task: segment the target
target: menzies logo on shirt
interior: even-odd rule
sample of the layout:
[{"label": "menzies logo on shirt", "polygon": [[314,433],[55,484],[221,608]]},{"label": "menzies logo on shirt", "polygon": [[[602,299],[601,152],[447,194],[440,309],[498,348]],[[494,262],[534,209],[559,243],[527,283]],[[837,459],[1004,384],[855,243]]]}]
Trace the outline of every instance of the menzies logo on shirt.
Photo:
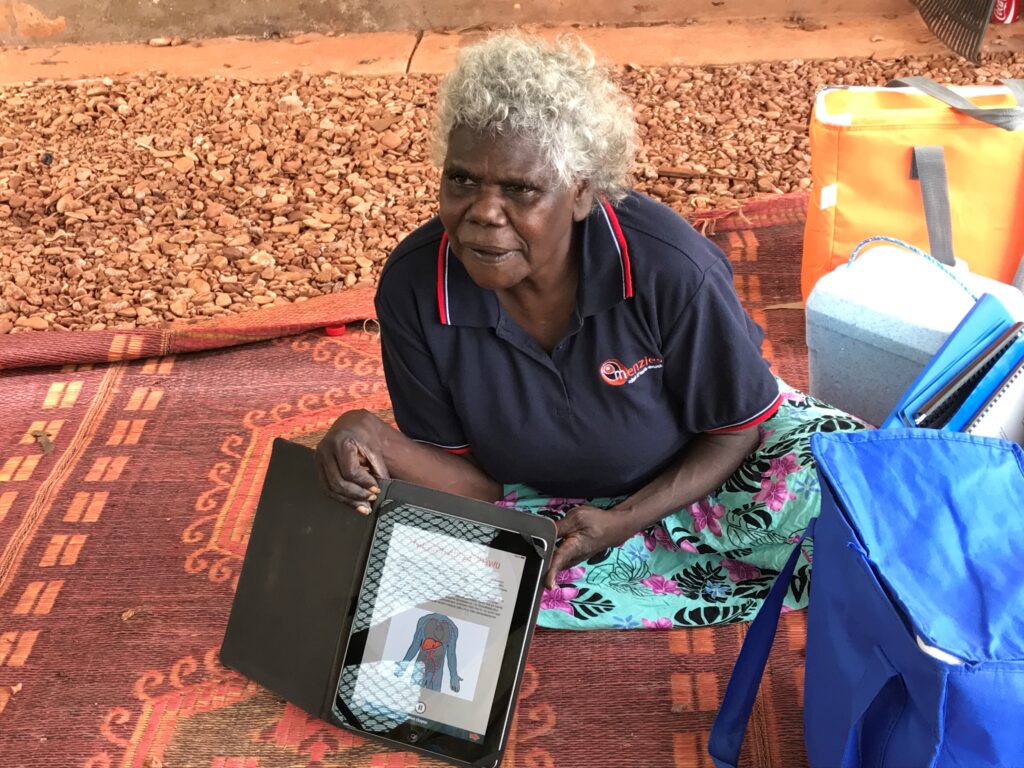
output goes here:
[{"label": "menzies logo on shirt", "polygon": [[649,371],[663,367],[663,357],[644,357],[627,367],[617,359],[609,359],[602,363],[599,370],[600,375],[604,382],[612,386],[621,386],[632,383]]}]

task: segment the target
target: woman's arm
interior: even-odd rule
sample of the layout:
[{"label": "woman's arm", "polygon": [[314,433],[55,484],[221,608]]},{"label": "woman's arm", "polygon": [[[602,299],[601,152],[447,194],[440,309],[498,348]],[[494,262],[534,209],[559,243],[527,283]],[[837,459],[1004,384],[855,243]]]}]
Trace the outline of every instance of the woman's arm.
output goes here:
[{"label": "woman's arm", "polygon": [[694,438],[671,467],[651,482],[613,508],[619,514],[628,519],[633,533],[651,526],[673,512],[698,501],[721,486],[741,465],[744,460],[757,446],[759,438],[759,427],[755,426],[741,431],[715,434],[702,434]]},{"label": "woman's arm", "polygon": [[322,483],[332,496],[366,514],[379,491],[377,480],[389,476],[458,495],[494,502],[501,497],[502,485],[485,474],[467,455],[457,455],[433,446],[413,441],[367,410],[348,411],[337,419],[317,448],[316,457]]},{"label": "woman's arm", "polygon": [[754,426],[738,432],[697,435],[669,468],[644,487],[615,506],[606,510],[585,505],[574,508],[558,524],[558,535],[562,540],[552,559],[547,580],[549,588],[554,587],[557,573],[609,548],[619,546],[637,532],[653,525],[672,512],[696,502],[719,487],[737,470],[744,460],[757,446],[759,438],[758,426]]}]

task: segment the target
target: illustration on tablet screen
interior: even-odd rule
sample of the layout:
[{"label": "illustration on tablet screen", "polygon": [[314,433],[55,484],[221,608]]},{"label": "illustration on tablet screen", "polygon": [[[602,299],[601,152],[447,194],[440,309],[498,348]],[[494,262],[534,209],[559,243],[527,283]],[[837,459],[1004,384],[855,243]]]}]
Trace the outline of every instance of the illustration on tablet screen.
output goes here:
[{"label": "illustration on tablet screen", "polygon": [[459,692],[461,679],[458,675],[457,657],[458,627],[450,617],[439,613],[432,613],[420,618],[416,625],[416,630],[405,656],[396,666],[396,676],[403,676],[410,660],[416,658],[413,675],[413,682],[421,687],[436,691],[441,691],[445,662],[448,666],[450,687],[453,692]]},{"label": "illustration on tablet screen", "polygon": [[472,700],[475,696],[488,641],[489,629],[481,624],[437,610],[438,606],[433,609],[412,608],[392,617],[389,623],[382,659],[394,659],[393,675],[425,690],[434,691],[461,699]]}]

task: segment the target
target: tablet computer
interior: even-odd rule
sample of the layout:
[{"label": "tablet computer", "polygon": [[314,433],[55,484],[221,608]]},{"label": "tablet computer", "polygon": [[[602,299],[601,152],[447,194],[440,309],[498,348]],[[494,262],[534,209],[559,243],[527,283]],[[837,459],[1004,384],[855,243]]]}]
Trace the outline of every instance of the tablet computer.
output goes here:
[{"label": "tablet computer", "polygon": [[317,481],[312,449],[279,439],[274,444],[221,652],[221,661],[318,717],[364,735],[460,765],[498,766],[504,751],[526,655],[539,607],[543,580],[555,543],[555,528],[551,520],[397,481],[384,481],[370,516],[363,516],[325,495]]}]

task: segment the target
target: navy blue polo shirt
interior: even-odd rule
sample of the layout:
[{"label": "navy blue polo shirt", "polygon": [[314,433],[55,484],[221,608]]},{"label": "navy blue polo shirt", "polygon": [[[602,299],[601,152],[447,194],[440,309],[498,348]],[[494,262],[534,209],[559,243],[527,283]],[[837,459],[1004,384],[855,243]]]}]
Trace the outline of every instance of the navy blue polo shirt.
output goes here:
[{"label": "navy blue polo shirt", "polygon": [[762,332],[741,307],[733,286],[731,265],[720,250],[667,207],[635,192],[614,206],[602,200],[582,223],[582,257],[576,310],[566,334],[549,354],[504,311],[494,292],[477,287],[449,247],[439,218],[432,219],[406,238],[392,253],[382,273],[376,300],[386,378],[397,425],[407,437],[455,452],[471,452],[484,471],[500,483],[525,483],[543,493],[579,499],[633,493],[664,471],[696,434],[744,429],[772,416],[780,402],[778,386],[760,351]]}]

